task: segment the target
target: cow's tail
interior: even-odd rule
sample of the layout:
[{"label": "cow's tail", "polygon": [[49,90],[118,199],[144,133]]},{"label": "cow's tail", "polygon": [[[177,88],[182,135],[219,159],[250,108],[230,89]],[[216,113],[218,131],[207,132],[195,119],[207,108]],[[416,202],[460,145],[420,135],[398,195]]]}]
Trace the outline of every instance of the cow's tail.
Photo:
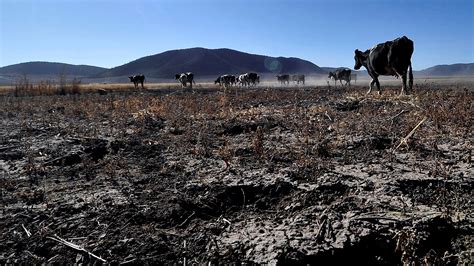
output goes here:
[{"label": "cow's tail", "polygon": [[412,67],[411,62],[410,60],[409,69],[409,89],[411,92],[413,85],[413,78]]}]

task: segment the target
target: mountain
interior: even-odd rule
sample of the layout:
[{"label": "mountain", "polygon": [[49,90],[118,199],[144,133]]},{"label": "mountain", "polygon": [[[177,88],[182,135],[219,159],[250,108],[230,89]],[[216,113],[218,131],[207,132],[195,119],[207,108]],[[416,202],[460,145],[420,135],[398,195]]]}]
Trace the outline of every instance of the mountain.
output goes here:
[{"label": "mountain", "polygon": [[53,76],[59,76],[60,74],[64,74],[70,76],[91,76],[96,75],[107,70],[104,68],[86,65],[74,65],[61,63],[43,62],[26,62],[28,63],[23,63],[6,66],[0,68],[0,75],[30,75]]},{"label": "mountain", "polygon": [[474,76],[474,63],[469,63],[465,64],[460,64],[442,65],[438,65],[419,71],[416,72],[417,75],[422,76]]},{"label": "mountain", "polygon": [[263,74],[268,73],[314,73],[321,74],[325,73],[320,67],[308,61],[297,58],[273,57],[251,54],[229,49],[217,49],[192,48],[188,49],[173,50],[141,58],[126,64],[105,71],[96,77],[105,77],[124,76],[137,73],[141,73],[151,77],[162,78],[173,78],[176,73],[192,71],[196,76],[215,76],[227,73],[234,74],[242,73],[252,71]]}]

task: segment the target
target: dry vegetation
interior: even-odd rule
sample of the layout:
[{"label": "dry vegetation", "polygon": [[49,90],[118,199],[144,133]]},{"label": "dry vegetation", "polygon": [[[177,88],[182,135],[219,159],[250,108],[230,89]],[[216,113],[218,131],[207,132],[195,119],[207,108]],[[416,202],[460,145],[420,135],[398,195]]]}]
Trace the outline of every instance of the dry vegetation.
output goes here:
[{"label": "dry vegetation", "polygon": [[205,88],[188,91],[170,89],[154,90],[110,90],[103,96],[82,85],[79,93],[39,93],[30,93],[0,96],[0,175],[1,211],[0,216],[0,263],[90,263],[101,262],[137,264],[159,262],[177,263],[240,262],[299,264],[416,264],[451,265],[472,263],[473,223],[472,180],[474,96],[473,85],[417,85],[412,96],[397,97],[399,87],[386,88],[382,96],[365,96],[366,87],[340,88],[261,88],[232,91],[228,94]]}]

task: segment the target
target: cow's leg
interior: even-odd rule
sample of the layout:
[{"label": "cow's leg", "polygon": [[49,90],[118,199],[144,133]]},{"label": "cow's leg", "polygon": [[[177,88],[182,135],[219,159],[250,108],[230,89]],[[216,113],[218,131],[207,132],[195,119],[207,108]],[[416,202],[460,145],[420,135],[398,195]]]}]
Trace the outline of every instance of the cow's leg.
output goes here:
[{"label": "cow's leg", "polygon": [[380,95],[381,95],[380,83],[379,82],[378,78],[376,78],[375,81],[377,88],[379,96]]},{"label": "cow's leg", "polygon": [[370,83],[369,85],[369,89],[367,93],[368,94],[370,94],[372,90],[372,87],[375,82],[375,78],[373,78]]},{"label": "cow's leg", "polygon": [[402,81],[402,89],[400,94],[403,95],[406,93],[407,79],[407,74],[405,73],[401,75]]}]

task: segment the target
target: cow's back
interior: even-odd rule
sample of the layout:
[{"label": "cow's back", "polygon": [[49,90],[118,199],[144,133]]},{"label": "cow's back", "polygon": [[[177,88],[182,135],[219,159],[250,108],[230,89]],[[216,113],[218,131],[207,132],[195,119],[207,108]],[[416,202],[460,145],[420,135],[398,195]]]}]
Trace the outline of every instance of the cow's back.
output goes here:
[{"label": "cow's back", "polygon": [[405,36],[404,36],[394,40],[388,52],[388,63],[391,65],[396,66],[401,65],[401,66],[406,68],[410,62],[411,60],[412,55],[414,51],[414,46],[413,41],[409,39]]}]

